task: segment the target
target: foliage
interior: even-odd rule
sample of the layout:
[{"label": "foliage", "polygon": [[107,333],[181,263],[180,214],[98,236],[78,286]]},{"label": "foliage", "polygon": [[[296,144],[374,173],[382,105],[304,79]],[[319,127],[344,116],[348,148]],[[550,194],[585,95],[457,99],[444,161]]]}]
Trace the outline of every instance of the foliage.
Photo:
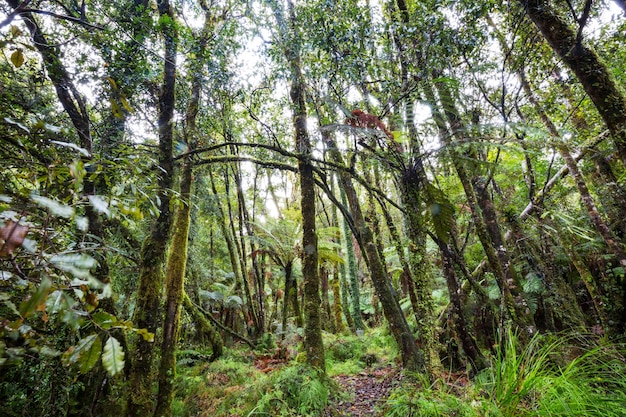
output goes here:
[{"label": "foliage", "polygon": [[326,405],[329,397],[328,382],[314,370],[302,364],[298,364],[285,367],[271,374],[257,389],[261,395],[256,406],[246,414],[250,416],[261,415],[284,416],[316,416],[320,414]]}]

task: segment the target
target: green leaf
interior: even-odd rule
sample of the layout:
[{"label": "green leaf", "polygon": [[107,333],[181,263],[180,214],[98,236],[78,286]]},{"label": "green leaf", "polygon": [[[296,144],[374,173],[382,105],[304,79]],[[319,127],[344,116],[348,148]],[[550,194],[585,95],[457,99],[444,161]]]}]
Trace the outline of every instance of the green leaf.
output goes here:
[{"label": "green leaf", "polygon": [[78,344],[70,348],[63,354],[62,361],[67,365],[77,364],[81,373],[87,373],[97,362],[100,357],[100,354],[102,350],[102,342],[98,335],[94,333],[80,340]]},{"label": "green leaf", "polygon": [[9,118],[5,117],[4,120],[7,123],[11,125],[13,125],[21,129],[27,133],[30,134],[30,130],[24,125]]},{"label": "green leaf", "polygon": [[16,68],[18,68],[22,66],[24,62],[24,56],[23,52],[19,49],[18,49],[12,53],[10,57],[10,59],[13,64]]},{"label": "green leaf", "polygon": [[109,338],[105,344],[102,356],[102,362],[109,375],[113,376],[122,371],[124,366],[124,352],[118,340],[113,337],[109,337]]},{"label": "green leaf", "polygon": [[97,262],[95,259],[86,254],[58,254],[60,255],[55,255],[50,258],[50,262],[60,269],[73,275],[78,278],[90,278],[89,270],[96,266]]},{"label": "green leaf", "polygon": [[102,342],[100,338],[96,335],[95,339],[89,348],[83,352],[80,356],[78,363],[79,368],[80,372],[84,374],[93,368],[100,358],[102,350]]},{"label": "green leaf", "polygon": [[243,305],[243,301],[240,297],[235,295],[231,295],[226,298],[224,303],[227,308],[239,308]]},{"label": "green leaf", "polygon": [[109,329],[117,324],[118,321],[116,317],[113,315],[104,311],[99,311],[91,315],[93,321],[104,329]]},{"label": "green leaf", "polygon": [[47,299],[46,304],[47,308],[50,313],[58,313],[61,311],[69,310],[75,306],[76,301],[68,294],[64,291],[56,290],[49,295]]},{"label": "green leaf", "polygon": [[11,34],[13,37],[17,37],[21,35],[22,33],[21,29],[17,26],[13,25],[11,25]]},{"label": "green leaf", "polygon": [[[69,142],[65,142],[53,140],[49,142],[64,147],[70,148],[77,151],[83,155],[87,157],[91,156],[89,152],[85,149],[75,144]],[[47,125],[44,126],[49,130],[52,128],[56,128],[54,126],[45,124]]]},{"label": "green leaf", "polygon": [[428,182],[428,184],[425,189],[424,197],[426,205],[427,214],[430,218],[434,227],[437,237],[445,243],[448,243],[449,234],[452,229],[454,221],[454,207],[443,191]]},{"label": "green leaf", "polygon": [[42,280],[40,285],[36,292],[28,299],[21,303],[19,310],[21,316],[25,318],[37,310],[43,305],[45,305],[46,299],[50,290],[52,285],[52,281],[48,277],[44,277]]},{"label": "green leaf", "polygon": [[143,339],[148,342],[154,342],[154,333],[149,332],[147,329],[143,328],[141,329],[133,329],[138,335],[142,336]]}]

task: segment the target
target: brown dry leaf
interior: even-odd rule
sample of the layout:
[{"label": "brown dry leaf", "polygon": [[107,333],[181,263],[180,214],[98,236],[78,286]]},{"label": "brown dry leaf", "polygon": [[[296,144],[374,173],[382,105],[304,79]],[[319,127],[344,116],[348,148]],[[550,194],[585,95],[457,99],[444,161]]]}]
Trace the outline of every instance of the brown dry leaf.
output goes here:
[{"label": "brown dry leaf", "polygon": [[0,227],[0,256],[11,256],[16,248],[22,245],[28,232],[28,226],[22,226],[10,220],[8,220],[3,227]]}]

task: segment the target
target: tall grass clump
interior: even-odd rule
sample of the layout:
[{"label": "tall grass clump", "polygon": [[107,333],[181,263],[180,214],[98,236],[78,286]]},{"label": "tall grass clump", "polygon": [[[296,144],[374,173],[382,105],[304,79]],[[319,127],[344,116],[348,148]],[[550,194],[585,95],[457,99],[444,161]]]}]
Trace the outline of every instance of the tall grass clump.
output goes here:
[{"label": "tall grass clump", "polygon": [[504,416],[574,416],[599,417],[626,416],[626,361],[624,357],[623,345],[608,343],[590,337],[586,338],[579,336],[549,336],[535,335],[525,347],[521,347],[517,337],[510,331],[503,346],[499,347],[491,367],[479,374],[476,380],[477,388],[482,390]]}]

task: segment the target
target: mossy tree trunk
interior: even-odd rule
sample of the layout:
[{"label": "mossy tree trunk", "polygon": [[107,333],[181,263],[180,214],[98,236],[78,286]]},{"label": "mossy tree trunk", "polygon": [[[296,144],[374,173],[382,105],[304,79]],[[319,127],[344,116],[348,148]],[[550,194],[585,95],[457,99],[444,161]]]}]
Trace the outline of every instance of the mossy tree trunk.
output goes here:
[{"label": "mossy tree trunk", "polygon": [[[165,307],[165,319],[163,325],[161,353],[161,360],[158,377],[158,391],[154,417],[171,417],[172,413],[171,407],[174,395],[174,379],[176,375],[176,355],[180,326],[180,317],[184,294],[184,282],[187,264],[189,231],[190,227],[192,175],[193,165],[192,157],[188,155],[183,158],[183,162],[180,184],[180,196],[165,275],[166,298]],[[204,11],[204,24],[200,34],[197,38],[194,50],[196,59],[192,62],[190,70],[191,80],[191,90],[185,116],[184,139],[189,149],[193,149],[196,145],[197,130],[196,123],[200,102],[203,77],[202,71],[206,57],[206,48],[213,30],[214,20],[211,15],[212,10],[202,1],[201,6]]]},{"label": "mossy tree trunk", "polygon": [[[453,148],[451,152],[454,166],[465,193],[473,222],[478,236],[501,293],[503,320],[510,320],[526,334],[533,329],[532,317],[527,312],[525,301],[522,297],[518,278],[505,247],[501,244],[497,247],[496,242],[502,243],[502,239],[496,219],[492,216],[485,216],[485,211],[493,216],[492,202],[480,177],[470,173],[466,165],[462,162],[463,158],[476,159],[476,155],[459,155]],[[442,111],[434,106],[433,112],[440,134],[442,142],[448,145],[452,144],[451,137],[456,135],[462,138],[463,127],[454,102],[452,94],[445,82],[440,82],[436,84],[440,96]],[[436,104],[435,95],[428,83],[424,83],[423,88],[428,100]],[[449,133],[445,122],[444,113],[451,126]],[[475,190],[475,186],[480,186],[480,194]]]},{"label": "mossy tree trunk", "polygon": [[294,6],[291,0],[287,0],[288,21],[283,16],[282,6],[275,1],[270,2],[276,20],[285,58],[289,67],[291,78],[291,83],[289,91],[292,107],[296,150],[300,155],[298,166],[301,196],[300,200],[302,219],[302,268],[304,287],[304,344],[307,364],[325,374],[325,360],[321,329],[320,298],[320,289],[318,265],[318,247],[316,229],[316,201],[314,171],[311,159],[312,148],[306,124],[307,114],[305,100],[305,85],[301,67],[300,53],[296,40],[297,24]]},{"label": "mossy tree trunk", "polygon": [[[173,155],[173,119],[175,100],[176,58],[178,39],[173,13],[168,0],[160,0],[157,4],[160,16],[167,16],[170,23],[162,26],[164,41],[163,80],[158,101],[158,134],[159,138],[158,153],[159,165],[157,169],[158,181],[157,199],[160,203],[158,216],[152,223],[150,231],[141,248],[139,285],[133,320],[135,326],[146,329],[155,334],[160,320],[160,309],[164,276],[163,271],[172,223],[170,204],[174,170]],[[152,369],[154,344],[138,337],[136,344],[130,371],[127,413],[129,417],[153,415],[154,402],[152,393],[153,385]]]},{"label": "mossy tree trunk", "polygon": [[187,260],[190,219],[190,205],[192,174],[192,163],[191,158],[187,157],[184,162],[180,190],[180,202],[176,216],[165,276],[166,297],[161,350],[161,361],[158,376],[158,392],[154,417],[171,417],[171,406],[174,393],[173,384],[176,373],[176,355],[179,331],[180,312],[183,299],[183,287]]},{"label": "mossy tree trunk", "polygon": [[[365,329],[361,313],[360,300],[360,289],[358,277],[357,264],[352,237],[352,232],[346,219],[343,217],[341,221],[342,225],[342,236],[346,254],[347,262],[347,266],[345,270],[347,277],[349,288],[351,303],[350,315],[354,324],[354,330],[363,330]],[[346,192],[340,184],[340,196],[342,205],[347,206]]]},{"label": "mossy tree trunk", "polygon": [[555,52],[576,76],[587,94],[591,99],[602,118],[611,132],[614,144],[621,161],[626,165],[626,98],[615,82],[614,78],[594,50],[583,44],[582,30],[587,22],[588,14],[581,17],[578,30],[572,28],[547,0],[519,0],[525,11]]},{"label": "mossy tree trunk", "polygon": [[195,322],[197,331],[202,339],[207,338],[212,350],[210,360],[213,361],[222,356],[224,347],[223,340],[220,334],[205,316],[203,312],[193,303],[187,293],[183,292],[183,304],[185,309],[190,315]]}]

